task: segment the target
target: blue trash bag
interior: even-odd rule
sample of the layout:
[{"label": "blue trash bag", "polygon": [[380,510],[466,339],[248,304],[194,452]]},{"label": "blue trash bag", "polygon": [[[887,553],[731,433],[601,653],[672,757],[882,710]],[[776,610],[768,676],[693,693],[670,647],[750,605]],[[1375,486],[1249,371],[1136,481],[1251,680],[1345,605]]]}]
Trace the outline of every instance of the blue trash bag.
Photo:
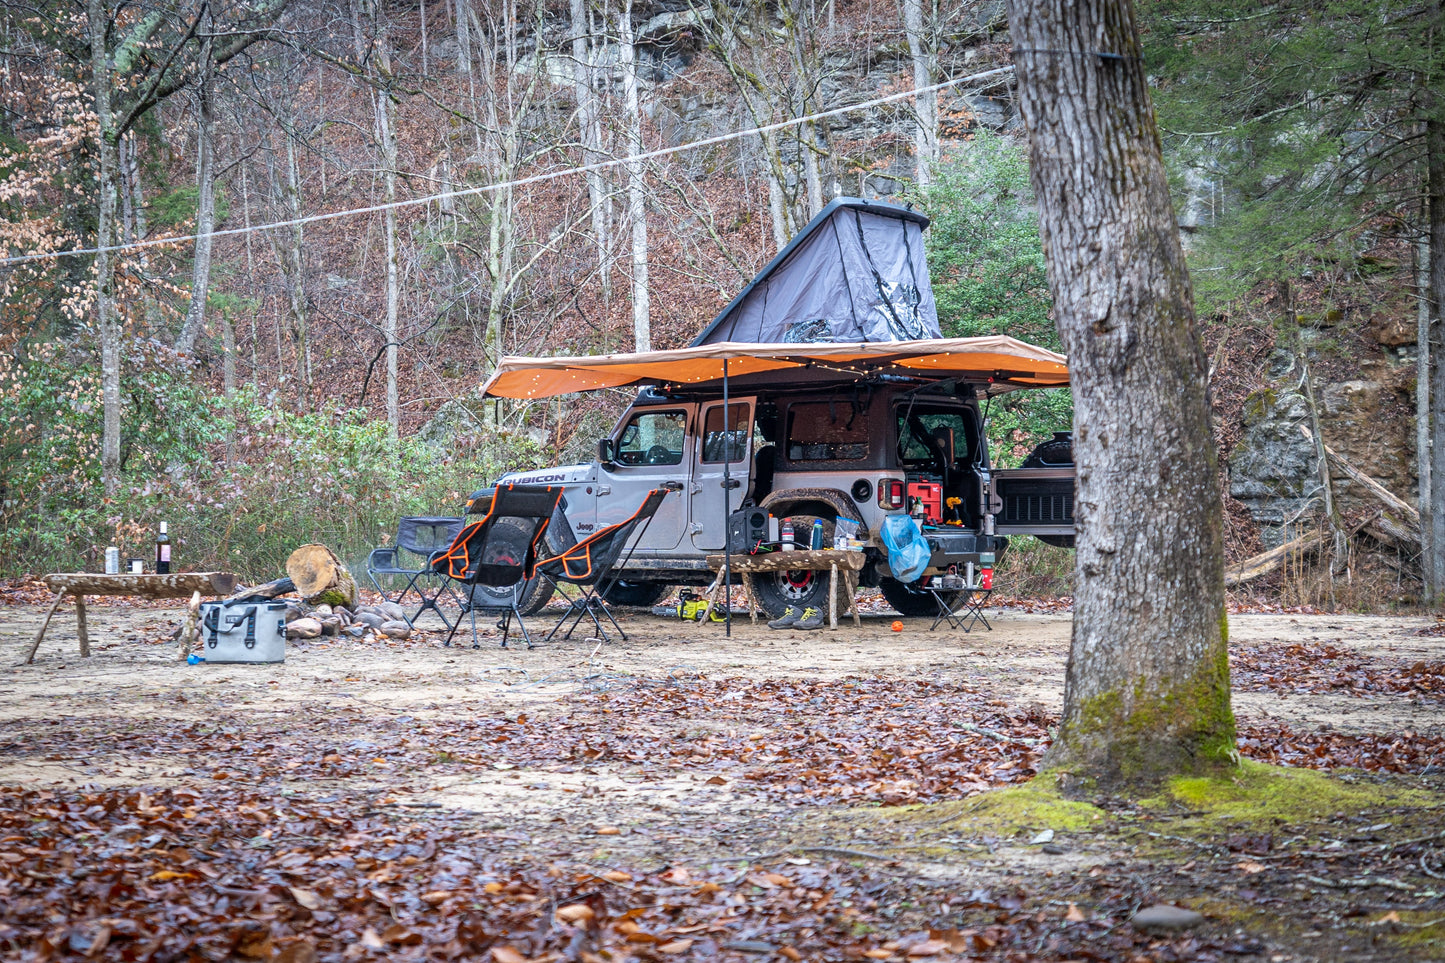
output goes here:
[{"label": "blue trash bag", "polygon": [[905,513],[885,516],[881,530],[881,538],[887,550],[887,560],[893,576],[901,582],[910,583],[921,577],[928,565],[931,555],[931,549],[914,519]]}]

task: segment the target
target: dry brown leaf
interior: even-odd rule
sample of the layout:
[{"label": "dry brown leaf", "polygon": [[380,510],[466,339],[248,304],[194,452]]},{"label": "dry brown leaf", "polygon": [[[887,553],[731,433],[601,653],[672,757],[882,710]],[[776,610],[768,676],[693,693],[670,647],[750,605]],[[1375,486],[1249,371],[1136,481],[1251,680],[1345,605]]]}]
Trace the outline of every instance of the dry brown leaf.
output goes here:
[{"label": "dry brown leaf", "polygon": [[1086,920],[1085,914],[1080,910],[1076,904],[1071,902],[1065,915],[1065,919],[1070,922],[1082,922]]},{"label": "dry brown leaf", "polygon": [[621,834],[621,829],[613,826],[603,826],[597,828],[595,831],[597,835],[609,836]]},{"label": "dry brown leaf", "polygon": [[602,878],[615,883],[620,883],[632,881],[633,877],[628,873],[618,870],[614,870],[601,874]]},{"label": "dry brown leaf", "polygon": [[377,933],[372,928],[368,927],[363,930],[360,940],[360,944],[365,948],[377,950],[384,949],[384,944]]},{"label": "dry brown leaf", "polygon": [[945,952],[950,948],[943,940],[931,939],[915,944],[907,949],[907,957],[920,957],[935,956]]},{"label": "dry brown leaf", "polygon": [[1269,867],[1256,861],[1244,861],[1239,863],[1235,867],[1244,873],[1250,875],[1259,873],[1264,871]]},{"label": "dry brown leaf", "polygon": [[494,963],[529,963],[528,958],[509,945],[501,947],[493,947],[491,950],[491,956]]},{"label": "dry brown leaf", "polygon": [[557,918],[566,923],[586,923],[595,918],[595,911],[585,903],[576,903],[559,907],[556,913]]},{"label": "dry brown leaf", "polygon": [[694,941],[693,939],[689,939],[676,940],[655,946],[655,951],[659,953],[670,955],[675,955],[685,952],[690,948]]},{"label": "dry brown leaf", "polygon": [[298,904],[309,910],[315,910],[319,909],[321,905],[321,901],[318,895],[314,892],[309,890],[296,887],[288,887],[291,894]]}]

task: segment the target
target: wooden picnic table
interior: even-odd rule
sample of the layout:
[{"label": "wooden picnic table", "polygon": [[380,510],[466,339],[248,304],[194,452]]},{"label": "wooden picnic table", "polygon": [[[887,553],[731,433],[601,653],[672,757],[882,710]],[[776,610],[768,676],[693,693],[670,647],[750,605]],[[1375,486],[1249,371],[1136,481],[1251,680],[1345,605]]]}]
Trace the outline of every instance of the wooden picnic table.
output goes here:
[{"label": "wooden picnic table", "polygon": [[[135,574],[58,573],[47,575],[41,580],[56,594],[25,660],[25,664],[31,664],[54,614],[66,596],[74,597],[81,656],[87,657],[91,655],[86,621],[85,596],[136,596],[150,599],[171,598],[191,598],[191,613],[188,622],[193,622],[202,595],[228,596],[235,588],[237,578],[233,573],[209,572],[204,573]],[[183,656],[190,642],[182,633]]]},{"label": "wooden picnic table", "polygon": [[[838,624],[837,603],[840,571],[843,576],[843,587],[848,599],[848,608],[844,614],[851,612],[855,626],[862,627],[856,601],[858,574],[866,562],[865,553],[861,551],[820,549],[808,550],[780,551],[757,555],[736,554],[731,557],[731,570],[742,575],[750,616],[753,622],[757,621],[757,604],[752,581],[753,573],[773,573],[783,571],[830,572],[829,601],[829,623],[835,629]],[[707,556],[708,566],[714,571],[721,571],[724,566],[724,554]],[[720,577],[718,592],[726,594]]]}]

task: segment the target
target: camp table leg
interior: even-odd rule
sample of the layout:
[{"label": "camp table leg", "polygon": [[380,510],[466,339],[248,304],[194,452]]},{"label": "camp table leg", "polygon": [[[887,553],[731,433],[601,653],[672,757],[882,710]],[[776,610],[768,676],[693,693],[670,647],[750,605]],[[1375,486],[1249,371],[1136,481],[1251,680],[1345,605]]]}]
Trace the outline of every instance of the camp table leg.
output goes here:
[{"label": "camp table leg", "polygon": [[24,664],[31,664],[52,617],[67,592],[60,590],[56,595],[37,633]]},{"label": "camp table leg", "polygon": [[859,573],[855,570],[851,570],[845,577],[847,588],[850,608],[855,628],[861,628],[861,620],[857,601],[858,579]]},{"label": "camp table leg", "polygon": [[88,634],[84,596],[77,594],[75,600],[77,627],[81,656],[87,658],[91,656]]},{"label": "camp table leg", "polygon": [[757,605],[751,573],[744,570],[742,574],[745,592],[749,608],[749,612],[752,623],[756,624],[757,620]]},{"label": "camp table leg", "polygon": [[837,563],[833,561],[831,568],[829,590],[829,620],[831,628],[837,629],[837,597],[839,588],[838,569]]}]

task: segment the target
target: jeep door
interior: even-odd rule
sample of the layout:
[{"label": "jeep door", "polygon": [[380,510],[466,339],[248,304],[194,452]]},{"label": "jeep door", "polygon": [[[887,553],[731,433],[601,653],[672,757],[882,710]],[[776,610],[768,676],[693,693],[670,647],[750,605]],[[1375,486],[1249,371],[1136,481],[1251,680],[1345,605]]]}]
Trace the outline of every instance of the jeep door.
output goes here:
[{"label": "jeep door", "polygon": [[[633,409],[614,438],[613,464],[603,466],[599,474],[596,499],[598,528],[624,521],[635,513],[650,490],[671,482],[685,491],[687,467],[692,454],[691,436],[688,429],[694,405]],[[636,551],[643,553],[664,553],[676,549],[681,542],[687,522],[688,508],[685,497],[668,495],[636,544]]]},{"label": "jeep door", "polygon": [[[691,493],[691,527],[693,548],[706,551],[721,551],[725,545],[726,533],[725,507],[738,508],[749,486],[752,454],[753,398],[730,400],[726,410],[720,401],[700,404],[698,417],[699,433],[694,442]],[[728,486],[726,507],[724,496],[725,466]]]}]

